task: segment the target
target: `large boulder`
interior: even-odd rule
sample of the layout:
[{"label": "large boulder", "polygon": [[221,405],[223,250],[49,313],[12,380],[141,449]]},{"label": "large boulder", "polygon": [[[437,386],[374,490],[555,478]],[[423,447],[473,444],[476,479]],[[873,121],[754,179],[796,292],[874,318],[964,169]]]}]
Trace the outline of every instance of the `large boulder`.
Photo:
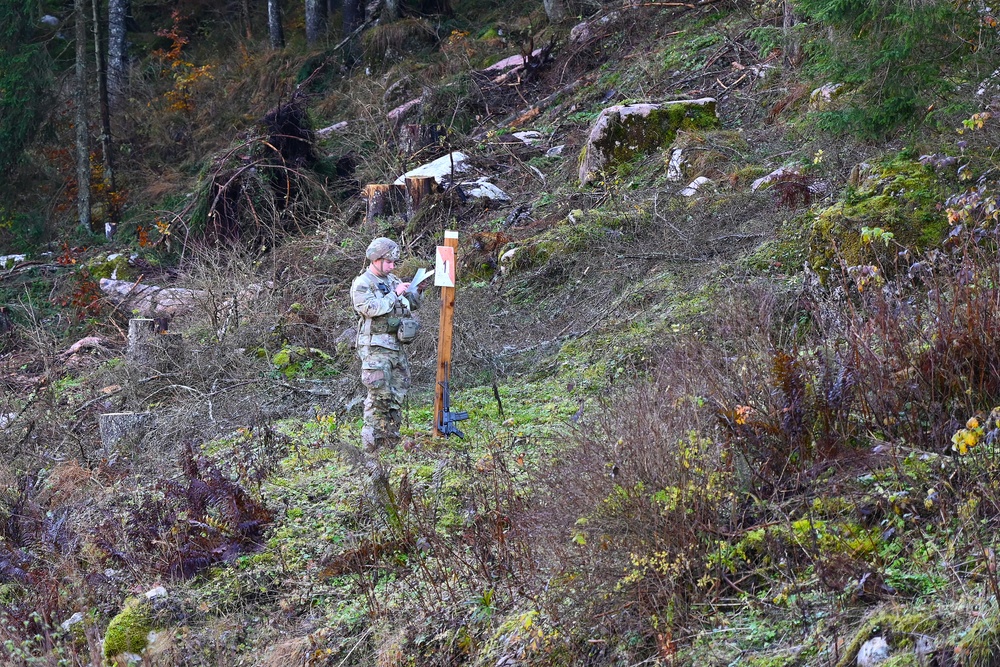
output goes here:
[{"label": "large boulder", "polygon": [[604,109],[597,118],[580,156],[579,177],[581,186],[599,179],[603,173],[617,165],[629,161],[638,155],[646,154],[671,145],[679,129],[705,129],[717,127],[719,123],[715,98],[703,98],[695,100],[670,101],[658,104],[651,103],[618,105]]}]

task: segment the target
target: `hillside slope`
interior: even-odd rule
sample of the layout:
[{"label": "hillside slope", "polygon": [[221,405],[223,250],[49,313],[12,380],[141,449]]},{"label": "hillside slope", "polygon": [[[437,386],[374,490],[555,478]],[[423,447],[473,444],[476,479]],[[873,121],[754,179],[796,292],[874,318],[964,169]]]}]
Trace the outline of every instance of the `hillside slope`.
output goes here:
[{"label": "hillside slope", "polygon": [[[187,79],[161,76],[150,63],[121,130],[129,140],[121,170],[131,192],[114,242],[78,231],[53,236],[51,256],[36,248],[2,266],[0,445],[0,633],[5,664],[300,665],[850,665],[871,654],[895,665],[993,665],[998,658],[996,543],[1000,373],[992,55],[996,23],[986,9],[949,4],[833,3],[811,0],[790,6],[720,2],[587,6],[584,19],[548,25],[541,7],[457,4],[452,14],[373,22],[359,35],[354,69],[341,66],[345,42],[220,58],[233,35],[199,14],[204,43],[185,45],[194,28],[175,17],[166,33]],[[461,233],[451,400],[471,415],[464,440],[430,437],[439,301],[428,292],[401,448],[381,457],[390,478],[385,494],[374,490],[359,442],[361,399],[347,290],[372,235],[391,235],[405,248],[400,276],[429,264],[446,228]],[[414,211],[395,201],[382,216],[367,217],[361,186],[390,183],[414,166],[460,152],[469,159],[465,183],[486,179],[509,197],[476,198],[470,185],[436,188]],[[612,156],[580,185],[591,132],[609,106],[705,100],[715,108],[611,136]],[[158,323],[170,329],[140,355],[126,345],[129,319],[152,313],[147,286],[166,287],[183,306]],[[41,149],[16,178],[39,179],[39,195],[23,188],[13,206],[61,195]],[[128,413],[122,438],[100,429],[102,415]],[[104,278],[121,281],[125,301],[108,293]],[[519,51],[513,70],[487,69]]]}]

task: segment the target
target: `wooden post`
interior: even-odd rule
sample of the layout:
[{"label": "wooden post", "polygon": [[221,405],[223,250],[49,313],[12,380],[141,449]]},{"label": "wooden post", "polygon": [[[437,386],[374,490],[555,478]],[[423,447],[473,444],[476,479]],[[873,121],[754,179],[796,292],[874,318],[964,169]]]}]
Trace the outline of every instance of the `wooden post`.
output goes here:
[{"label": "wooden post", "polygon": [[[442,436],[439,427],[443,410],[443,382],[450,381],[452,346],[453,322],[456,287],[441,286],[441,303],[437,368],[435,390],[434,413],[434,434],[437,438]],[[458,231],[445,231],[444,245],[454,248],[457,261]],[[436,284],[439,277],[435,276]]]}]

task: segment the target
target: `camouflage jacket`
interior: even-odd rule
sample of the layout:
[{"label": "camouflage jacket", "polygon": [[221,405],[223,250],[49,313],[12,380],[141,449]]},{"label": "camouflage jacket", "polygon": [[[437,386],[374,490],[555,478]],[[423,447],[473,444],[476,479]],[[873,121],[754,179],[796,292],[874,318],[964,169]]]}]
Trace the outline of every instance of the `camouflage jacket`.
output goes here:
[{"label": "camouflage jacket", "polygon": [[394,273],[381,278],[374,275],[369,269],[354,279],[351,289],[351,297],[354,310],[360,315],[357,342],[359,350],[364,346],[375,346],[399,351],[401,345],[396,335],[400,318],[411,316],[412,311],[417,310],[420,304],[420,295],[397,296],[395,292],[396,286],[402,282]]}]

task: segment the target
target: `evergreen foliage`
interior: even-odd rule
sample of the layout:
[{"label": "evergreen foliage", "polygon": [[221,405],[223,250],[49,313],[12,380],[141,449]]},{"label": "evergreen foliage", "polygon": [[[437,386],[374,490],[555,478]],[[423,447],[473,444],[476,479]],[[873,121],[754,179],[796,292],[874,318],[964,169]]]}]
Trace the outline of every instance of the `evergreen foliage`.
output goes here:
[{"label": "evergreen foliage", "polygon": [[0,92],[0,174],[7,174],[16,166],[25,148],[32,142],[40,126],[48,94],[48,56],[43,44],[38,42],[37,4],[28,0],[13,0],[0,4]]},{"label": "evergreen foliage", "polygon": [[822,124],[834,131],[848,130],[869,138],[883,136],[914,115],[917,110],[928,105],[955,88],[954,74],[961,68],[962,76],[976,77],[980,55],[992,52],[996,39],[995,21],[970,2],[949,2],[938,0],[914,3],[907,0],[795,0],[799,9],[807,19],[832,28],[829,37],[810,40],[806,45],[811,75],[833,77],[859,89],[858,101],[846,110],[823,112]]}]

